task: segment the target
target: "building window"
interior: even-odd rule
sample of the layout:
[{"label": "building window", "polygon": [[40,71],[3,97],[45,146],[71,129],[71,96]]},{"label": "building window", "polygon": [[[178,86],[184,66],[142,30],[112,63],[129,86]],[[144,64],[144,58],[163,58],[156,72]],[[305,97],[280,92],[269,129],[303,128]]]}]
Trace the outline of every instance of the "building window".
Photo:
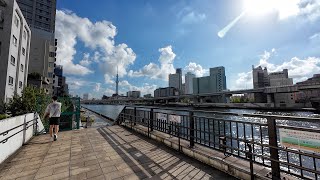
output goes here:
[{"label": "building window", "polygon": [[15,16],[14,23],[16,26],[17,28],[19,25],[19,21],[17,17],[18,16]]},{"label": "building window", "polygon": [[20,66],[21,72],[25,71],[24,70],[24,65],[22,63]]},{"label": "building window", "polygon": [[10,59],[11,64],[15,66],[15,59],[12,55],[11,57],[11,61]]},{"label": "building window", "polygon": [[23,38],[26,39],[26,31],[24,29],[23,34]]},{"label": "building window", "polygon": [[22,54],[25,55],[25,48],[22,48]]},{"label": "building window", "polygon": [[49,57],[55,57],[55,52],[49,52]]},{"label": "building window", "polygon": [[48,72],[48,77],[51,78],[53,77],[53,73],[52,72]]},{"label": "building window", "polygon": [[49,62],[48,66],[51,68],[54,67],[54,63],[53,62]]},{"label": "building window", "polygon": [[17,39],[13,34],[13,39],[12,40],[14,45],[17,46]]},{"label": "building window", "polygon": [[19,88],[22,88],[22,81],[19,81]]},{"label": "building window", "polygon": [[9,76],[9,80],[8,84],[11,85],[13,85],[13,77]]}]

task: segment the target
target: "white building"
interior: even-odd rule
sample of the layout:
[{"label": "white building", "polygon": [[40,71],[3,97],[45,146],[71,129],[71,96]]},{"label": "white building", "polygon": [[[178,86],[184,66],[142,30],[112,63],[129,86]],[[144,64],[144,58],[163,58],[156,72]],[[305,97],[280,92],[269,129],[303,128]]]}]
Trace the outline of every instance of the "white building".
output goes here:
[{"label": "white building", "polygon": [[86,93],[84,94],[83,95],[83,100],[88,100],[89,99],[89,95],[90,94]]},{"label": "white building", "polygon": [[141,94],[141,92],[139,91],[128,91],[127,93],[127,97],[132,98],[140,98]]},{"label": "white building", "polygon": [[18,5],[15,0],[0,0],[0,101],[8,102],[15,92],[20,95],[23,89],[27,83],[27,79],[29,58],[31,35],[31,31]]},{"label": "white building", "polygon": [[195,78],[195,75],[190,72],[187,72],[186,76],[185,74],[185,94],[193,94],[193,78]]},{"label": "white building", "polygon": [[181,92],[182,88],[182,71],[179,67],[177,70],[176,68],[176,73],[174,74],[169,74],[169,87],[173,87],[180,90]]}]

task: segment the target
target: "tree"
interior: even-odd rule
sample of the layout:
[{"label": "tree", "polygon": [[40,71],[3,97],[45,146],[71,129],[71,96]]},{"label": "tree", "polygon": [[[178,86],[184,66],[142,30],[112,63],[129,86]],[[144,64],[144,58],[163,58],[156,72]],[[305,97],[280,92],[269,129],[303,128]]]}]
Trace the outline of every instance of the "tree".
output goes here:
[{"label": "tree", "polygon": [[39,105],[38,101],[39,97],[41,99],[45,99],[47,95],[45,93],[43,89],[41,89],[33,87],[25,87],[23,91],[22,90],[22,94],[20,97],[16,92],[13,97],[9,102],[7,106],[7,110],[13,115],[11,116],[16,116],[32,112],[36,111],[38,105]]}]

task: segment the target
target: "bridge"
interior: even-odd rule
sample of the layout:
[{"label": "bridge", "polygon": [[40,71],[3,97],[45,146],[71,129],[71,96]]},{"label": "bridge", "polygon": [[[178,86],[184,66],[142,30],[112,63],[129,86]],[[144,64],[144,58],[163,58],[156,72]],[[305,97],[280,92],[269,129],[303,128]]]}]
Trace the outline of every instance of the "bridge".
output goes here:
[{"label": "bridge", "polygon": [[269,87],[253,89],[236,90],[230,91],[224,91],[211,93],[195,94],[190,94],[175,96],[158,97],[152,98],[111,98],[107,100],[82,100],[81,103],[86,104],[155,104],[155,102],[165,101],[167,105],[170,100],[177,101],[178,101],[182,99],[190,99],[194,100],[195,99],[201,103],[201,99],[208,97],[229,97],[235,94],[249,94],[247,93],[262,94],[273,95],[277,93],[289,93],[300,92],[300,91],[304,92],[308,91],[319,90],[320,88],[320,83],[314,83],[316,84],[302,85],[293,85],[281,86]]}]

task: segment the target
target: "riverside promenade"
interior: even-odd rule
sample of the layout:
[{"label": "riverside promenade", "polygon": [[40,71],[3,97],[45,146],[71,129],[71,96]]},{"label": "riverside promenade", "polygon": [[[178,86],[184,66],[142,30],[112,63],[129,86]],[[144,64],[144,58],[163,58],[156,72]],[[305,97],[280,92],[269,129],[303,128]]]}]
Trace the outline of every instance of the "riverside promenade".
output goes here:
[{"label": "riverside promenade", "polygon": [[75,179],[168,179],[235,179],[223,172],[217,170],[196,160],[190,158],[162,144],[119,126],[112,126],[60,132],[58,141],[52,142],[47,135],[42,135],[34,137],[31,141],[24,146],[14,155],[5,162],[0,165],[0,179]]}]

